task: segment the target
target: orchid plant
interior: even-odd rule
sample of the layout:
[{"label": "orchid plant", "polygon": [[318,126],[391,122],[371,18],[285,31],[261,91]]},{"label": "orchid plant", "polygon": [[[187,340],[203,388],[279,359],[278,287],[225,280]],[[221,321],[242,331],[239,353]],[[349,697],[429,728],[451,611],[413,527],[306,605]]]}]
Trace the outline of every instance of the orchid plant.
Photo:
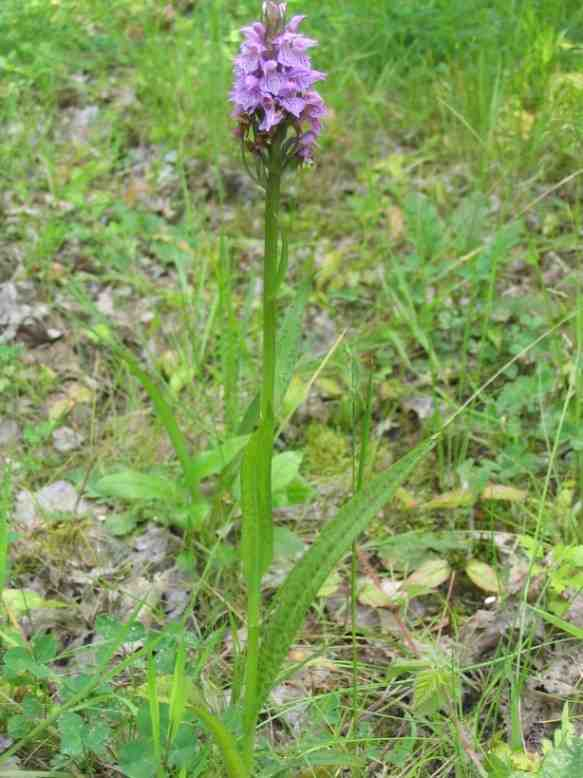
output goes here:
[{"label": "orchid plant", "polygon": [[276,414],[277,352],[277,293],[287,270],[287,242],[280,221],[281,179],[285,170],[312,163],[317,141],[327,109],[319,93],[312,87],[326,75],[312,67],[308,51],[318,43],[297,31],[305,17],[298,14],[287,21],[287,3],[264,2],[262,20],[242,28],[243,42],[234,63],[234,84],[230,98],[234,106],[233,115],[246,169],[265,193],[265,232],[263,271],[263,346],[259,420],[243,454],[241,466],[241,556],[247,591],[247,637],[242,698],[233,684],[232,705],[237,709],[242,732],[240,742],[218,716],[210,712],[201,698],[194,706],[213,735],[231,778],[247,778],[254,774],[255,735],[259,715],[276,681],[291,645],[323,583],[364,528],[433,445],[433,441],[420,445],[352,498],[324,528],[317,539],[292,570],[278,592],[268,616],[263,613],[261,583],[273,557],[272,466]]}]

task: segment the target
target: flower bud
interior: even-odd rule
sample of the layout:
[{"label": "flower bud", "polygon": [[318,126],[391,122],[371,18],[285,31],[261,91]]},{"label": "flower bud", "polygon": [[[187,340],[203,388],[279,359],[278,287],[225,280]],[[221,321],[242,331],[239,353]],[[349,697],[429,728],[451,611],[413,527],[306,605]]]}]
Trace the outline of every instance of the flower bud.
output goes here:
[{"label": "flower bud", "polygon": [[266,29],[268,39],[272,38],[283,30],[285,23],[285,17],[287,9],[287,3],[278,3],[271,0],[267,0],[263,4],[263,18]]}]

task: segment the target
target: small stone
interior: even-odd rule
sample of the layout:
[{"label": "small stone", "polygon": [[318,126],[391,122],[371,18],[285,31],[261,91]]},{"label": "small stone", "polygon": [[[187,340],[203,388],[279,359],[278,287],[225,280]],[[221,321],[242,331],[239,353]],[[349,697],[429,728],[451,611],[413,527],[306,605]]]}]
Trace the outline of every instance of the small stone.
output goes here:
[{"label": "small stone", "polygon": [[20,429],[18,425],[14,420],[9,419],[0,420],[0,447],[7,447],[17,442],[20,437]]},{"label": "small stone", "polygon": [[36,519],[34,497],[31,492],[22,489],[16,496],[13,517],[15,523],[31,528]]},{"label": "small stone", "polygon": [[79,515],[87,513],[89,508],[87,502],[79,498],[78,493],[72,485],[65,481],[58,481],[45,487],[38,492],[36,496],[36,501],[40,510],[49,513],[70,513],[74,512]]},{"label": "small stone", "polygon": [[52,436],[54,448],[61,453],[66,453],[79,449],[83,441],[82,435],[69,427],[62,427],[55,430]]}]

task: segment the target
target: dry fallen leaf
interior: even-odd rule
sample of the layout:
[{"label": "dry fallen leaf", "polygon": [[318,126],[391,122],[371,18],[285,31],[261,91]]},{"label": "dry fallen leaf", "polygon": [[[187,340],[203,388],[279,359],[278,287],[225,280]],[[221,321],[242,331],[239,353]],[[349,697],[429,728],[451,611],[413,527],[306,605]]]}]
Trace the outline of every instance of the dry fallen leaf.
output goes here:
[{"label": "dry fallen leaf", "polygon": [[399,240],[404,236],[405,219],[402,210],[397,206],[392,206],[387,210],[387,215],[391,238],[395,241]]},{"label": "dry fallen leaf", "polygon": [[418,507],[418,502],[414,496],[411,492],[400,486],[395,493],[395,500],[399,505],[401,507],[408,510]]},{"label": "dry fallen leaf", "polygon": [[66,385],[65,390],[49,400],[48,405],[48,415],[51,420],[55,420],[60,418],[69,413],[76,405],[83,404],[91,404],[93,400],[94,394],[92,390],[80,383],[76,382],[72,382]]},{"label": "dry fallen leaf", "polygon": [[467,489],[457,489],[442,494],[435,497],[421,507],[425,510],[440,509],[451,509],[470,506],[474,504],[476,498],[473,492]]},{"label": "dry fallen leaf", "polygon": [[365,577],[360,580],[358,586],[358,600],[361,604],[376,608],[391,608],[396,606],[404,599],[400,591],[403,582],[385,579],[380,582],[380,586],[375,583],[372,579]]},{"label": "dry fallen leaf", "polygon": [[448,579],[451,573],[451,569],[449,563],[444,559],[437,558],[428,560],[422,564],[404,582],[403,587],[408,590],[417,588],[426,589],[433,589],[438,587]]},{"label": "dry fallen leaf", "polygon": [[527,496],[527,492],[514,487],[500,484],[488,484],[484,489],[481,495],[481,499],[486,500],[491,500],[513,502],[521,502],[525,500]]},{"label": "dry fallen leaf", "polygon": [[500,594],[500,587],[498,577],[493,567],[479,560],[473,559],[466,564],[465,571],[472,582],[479,588],[487,592],[491,592],[496,594]]},{"label": "dry fallen leaf", "polygon": [[317,596],[322,598],[326,598],[330,597],[336,593],[340,587],[342,580],[340,575],[336,570],[327,578],[323,585],[320,589]]}]

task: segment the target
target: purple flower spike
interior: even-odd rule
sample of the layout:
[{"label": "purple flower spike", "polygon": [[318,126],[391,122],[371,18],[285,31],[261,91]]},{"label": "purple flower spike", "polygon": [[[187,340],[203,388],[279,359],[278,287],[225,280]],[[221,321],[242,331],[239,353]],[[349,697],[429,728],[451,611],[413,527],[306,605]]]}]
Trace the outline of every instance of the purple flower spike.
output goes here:
[{"label": "purple flower spike", "polygon": [[287,4],[266,0],[263,5],[263,20],[244,27],[241,31],[244,37],[239,54],[235,60],[235,79],[230,98],[234,106],[233,116],[238,120],[237,135],[245,141],[248,149],[258,153],[263,160],[263,149],[268,148],[276,133],[282,142],[290,130],[295,132],[295,139],[285,144],[287,160],[294,158],[300,161],[310,160],[321,126],[320,120],[327,112],[322,97],[312,88],[316,82],[325,79],[325,74],[312,68],[308,50],[318,43],[314,40],[299,34],[298,29],[305,17],[297,14],[286,24]]}]

